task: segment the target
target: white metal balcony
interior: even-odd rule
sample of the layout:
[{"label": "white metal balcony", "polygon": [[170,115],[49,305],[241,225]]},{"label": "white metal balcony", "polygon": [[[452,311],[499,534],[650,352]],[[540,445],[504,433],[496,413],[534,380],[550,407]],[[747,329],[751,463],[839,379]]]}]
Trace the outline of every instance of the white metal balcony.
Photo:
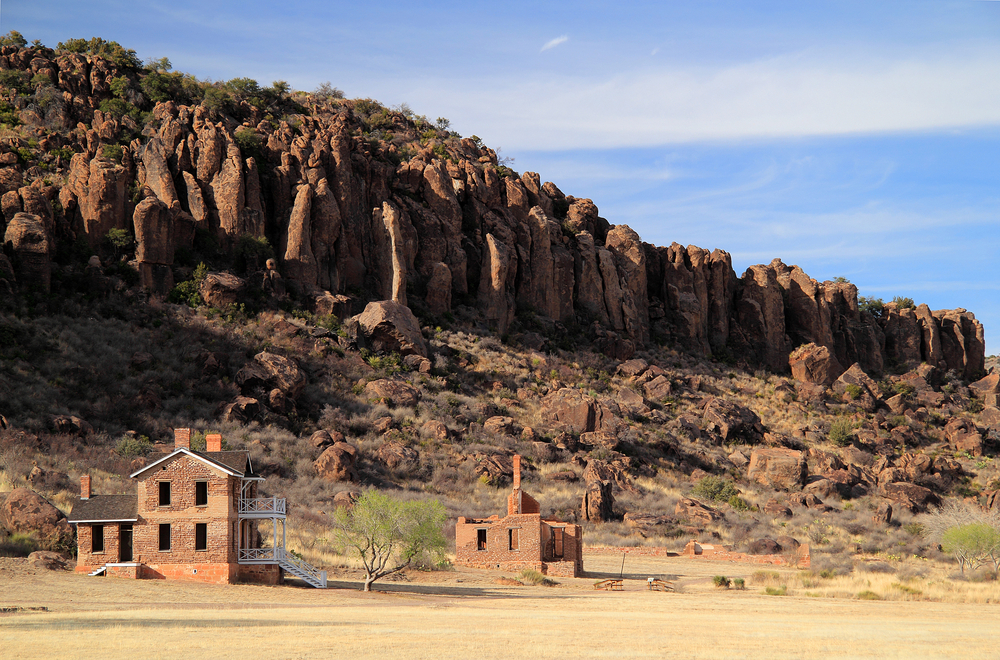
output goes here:
[{"label": "white metal balcony", "polygon": [[286,502],[285,498],[270,497],[271,498],[243,498],[239,500],[239,516],[243,518],[266,518],[279,517],[283,518],[286,514]]}]

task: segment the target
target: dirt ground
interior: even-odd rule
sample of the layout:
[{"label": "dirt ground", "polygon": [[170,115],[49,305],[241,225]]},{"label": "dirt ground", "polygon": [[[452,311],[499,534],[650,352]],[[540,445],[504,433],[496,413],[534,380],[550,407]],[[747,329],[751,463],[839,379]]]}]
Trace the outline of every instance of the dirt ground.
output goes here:
[{"label": "dirt ground", "polygon": [[[329,590],[316,590],[294,581],[279,587],[124,580],[34,569],[21,560],[0,558],[0,608],[46,607],[48,612],[28,611],[0,615],[0,658],[102,657],[165,658],[220,657],[326,658],[334,656],[396,658],[564,658],[570,655],[583,658],[793,658],[827,656],[842,658],[996,658],[997,605],[968,605],[925,602],[883,602],[762,595],[760,587],[748,586],[747,591],[717,590],[710,579],[716,574],[747,578],[760,567],[682,558],[625,558],[623,592],[594,591],[595,579],[617,577],[622,568],[622,556],[587,556],[588,578],[561,579],[555,587],[505,586],[496,582],[510,573],[459,568],[453,571],[409,574],[404,579],[377,583],[378,593],[363,594],[356,574],[331,575]],[[646,577],[670,579],[679,587],[676,593],[649,592]]]}]

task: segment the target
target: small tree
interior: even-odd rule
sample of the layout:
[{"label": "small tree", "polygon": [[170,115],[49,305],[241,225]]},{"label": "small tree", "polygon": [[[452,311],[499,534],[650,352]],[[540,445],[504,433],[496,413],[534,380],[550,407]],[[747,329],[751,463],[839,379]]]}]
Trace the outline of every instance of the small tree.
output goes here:
[{"label": "small tree", "polygon": [[437,500],[400,502],[376,490],[368,490],[357,500],[352,508],[339,508],[334,516],[333,540],[336,545],[361,559],[365,572],[364,591],[371,591],[371,586],[376,580],[404,569],[425,553],[442,553],[446,545],[442,528],[446,515],[443,507]]},{"label": "small tree", "polygon": [[980,522],[953,527],[947,530],[942,537],[942,548],[947,552],[954,555],[959,564],[963,574],[967,565],[972,572],[988,560],[992,559],[996,570],[998,554],[1000,547],[1000,531],[985,523]]}]

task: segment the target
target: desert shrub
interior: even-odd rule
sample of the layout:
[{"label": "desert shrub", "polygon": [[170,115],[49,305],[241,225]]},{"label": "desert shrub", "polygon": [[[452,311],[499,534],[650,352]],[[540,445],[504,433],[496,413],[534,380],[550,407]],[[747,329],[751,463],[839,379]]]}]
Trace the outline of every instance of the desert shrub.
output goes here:
[{"label": "desert shrub", "polygon": [[139,69],[142,63],[134,50],[125,48],[115,41],[106,41],[97,37],[89,39],[71,39],[57,44],[57,50],[100,56],[110,60],[119,67],[125,69]]},{"label": "desert shrub", "polygon": [[133,436],[126,435],[122,437],[116,445],[115,452],[123,458],[130,458],[147,455],[152,447],[149,438],[143,435]]},{"label": "desert shrub", "polygon": [[832,423],[828,435],[828,439],[837,446],[842,447],[848,446],[852,443],[854,435],[854,425],[848,418],[839,418]]},{"label": "desert shrub", "polygon": [[724,478],[710,475],[701,479],[694,487],[693,492],[697,496],[716,501],[727,501],[734,497],[738,497],[739,493],[733,482]]},{"label": "desert shrub", "polygon": [[857,568],[861,572],[887,574],[892,574],[896,572],[894,568],[889,563],[878,561],[872,562],[864,562],[859,564]]},{"label": "desert shrub", "polygon": [[5,537],[0,529],[0,557],[25,557],[37,550],[39,546],[38,542],[33,536],[18,532],[13,533]]},{"label": "desert shrub", "polygon": [[870,590],[865,590],[857,593],[857,598],[863,600],[881,600],[881,597],[876,593]]},{"label": "desert shrub", "polygon": [[727,576],[721,575],[717,575],[713,577],[713,584],[718,588],[724,588],[728,589],[731,585],[731,580]]},{"label": "desert shrub", "polygon": [[765,595],[778,596],[783,596],[787,595],[787,585],[782,585],[778,587],[766,587],[764,591]]},{"label": "desert shrub", "polygon": [[11,30],[11,31],[0,37],[0,47],[7,46],[24,47],[28,43],[25,37],[19,32],[15,30]]},{"label": "desert shrub", "polygon": [[246,157],[253,157],[259,165],[262,160],[262,149],[263,143],[261,137],[254,129],[247,127],[239,127],[234,134],[234,139],[242,154]]},{"label": "desert shrub", "polygon": [[112,160],[118,163],[121,163],[123,155],[123,150],[120,145],[112,144],[102,145],[101,153],[102,157]]},{"label": "desert shrub", "polygon": [[750,510],[750,504],[744,499],[738,495],[733,495],[726,501],[733,510],[744,512]]},{"label": "desert shrub", "polygon": [[858,298],[859,310],[870,314],[877,319],[881,318],[884,312],[884,301],[880,298],[863,296]]},{"label": "desert shrub", "polygon": [[847,384],[845,389],[848,395],[851,400],[856,400],[862,396],[863,390],[860,386],[853,384]]},{"label": "desert shrub", "polygon": [[258,238],[249,234],[244,234],[239,239],[234,250],[234,267],[242,275],[253,272],[263,270],[267,260],[274,257],[274,251],[267,238],[263,237]]},{"label": "desert shrub", "polygon": [[745,590],[745,582],[744,578],[734,578],[732,582],[733,582],[733,587],[737,590]]},{"label": "desert shrub", "polygon": [[345,98],[345,93],[337,87],[332,86],[330,82],[328,81],[320,84],[312,93],[314,95],[326,99],[341,99]]},{"label": "desert shrub", "polygon": [[892,298],[892,302],[896,304],[899,309],[913,309],[916,307],[915,303],[913,299],[909,297],[896,296]]},{"label": "desert shrub", "polygon": [[203,303],[199,290],[200,284],[205,278],[208,272],[206,264],[202,262],[195,269],[190,280],[185,281],[178,284],[171,290],[167,297],[167,301],[174,304],[185,304],[191,307],[197,307]]},{"label": "desert shrub", "polygon": [[532,569],[524,569],[519,574],[519,579],[522,583],[537,586],[553,586],[557,583],[548,578],[539,571]]},{"label": "desert shrub", "polygon": [[753,572],[750,577],[751,584],[775,584],[780,582],[780,575],[777,571],[761,569]]}]

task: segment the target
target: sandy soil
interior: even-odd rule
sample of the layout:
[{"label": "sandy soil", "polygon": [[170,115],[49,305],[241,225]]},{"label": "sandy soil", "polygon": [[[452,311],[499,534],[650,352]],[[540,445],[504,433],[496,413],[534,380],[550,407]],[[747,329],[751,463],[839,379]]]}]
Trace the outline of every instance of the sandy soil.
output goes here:
[{"label": "sandy soil", "polygon": [[[505,572],[471,570],[408,574],[405,580],[377,583],[379,593],[363,594],[355,574],[331,575],[331,589],[317,590],[295,583],[280,587],[123,580],[33,569],[22,560],[0,559],[0,607],[46,607],[49,611],[0,615],[0,658],[101,657],[327,658],[332,656],[396,658],[557,658],[574,657],[768,658],[835,657],[920,658],[996,658],[995,639],[1000,630],[995,605],[967,605],[920,602],[883,602],[764,596],[757,587],[743,592],[715,590],[710,579],[715,574],[746,578],[759,567],[679,558],[626,558],[624,592],[594,591],[593,582],[600,577],[616,577],[621,569],[621,556],[586,556],[589,578],[561,579],[556,587],[514,587],[495,583]],[[679,593],[649,592],[646,577],[670,578],[679,586]]]}]

